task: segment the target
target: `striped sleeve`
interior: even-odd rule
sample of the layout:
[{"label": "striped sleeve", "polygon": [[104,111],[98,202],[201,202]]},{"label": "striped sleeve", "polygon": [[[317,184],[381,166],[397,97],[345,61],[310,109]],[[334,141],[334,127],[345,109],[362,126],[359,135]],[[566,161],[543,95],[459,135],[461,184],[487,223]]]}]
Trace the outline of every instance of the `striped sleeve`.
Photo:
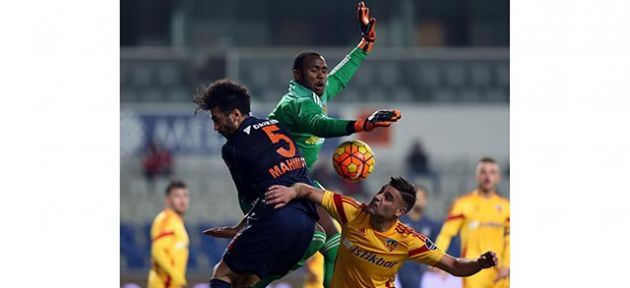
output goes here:
[{"label": "striped sleeve", "polygon": [[433,266],[441,260],[445,253],[436,246],[430,239],[423,235],[414,231],[409,235],[407,244],[409,248],[408,253],[408,258],[413,261],[428,265]]},{"label": "striped sleeve", "polygon": [[163,213],[156,218],[151,228],[151,241],[154,242],[160,239],[170,238],[170,237],[175,235],[174,229],[171,224],[171,220],[169,216]]},{"label": "striped sleeve", "polygon": [[356,47],[330,72],[324,95],[326,97],[325,101],[328,102],[332,100],[336,95],[340,93],[343,88],[347,86],[353,75],[357,72],[360,65],[368,54],[360,48]]},{"label": "striped sleeve", "polygon": [[354,199],[352,197],[340,195],[340,194],[329,191],[325,191],[323,198],[322,205],[342,226],[354,220],[362,210],[362,205]]}]

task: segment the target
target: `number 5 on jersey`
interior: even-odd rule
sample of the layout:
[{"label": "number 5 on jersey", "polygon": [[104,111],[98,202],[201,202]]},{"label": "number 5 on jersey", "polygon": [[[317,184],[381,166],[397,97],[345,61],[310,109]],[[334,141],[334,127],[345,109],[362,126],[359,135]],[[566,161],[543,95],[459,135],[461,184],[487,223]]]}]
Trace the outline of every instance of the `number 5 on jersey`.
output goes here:
[{"label": "number 5 on jersey", "polygon": [[295,156],[296,150],[295,145],[291,138],[284,134],[275,132],[279,130],[279,127],[277,125],[271,125],[262,128],[269,138],[273,144],[282,141],[286,142],[289,146],[289,150],[283,147],[276,149],[276,152],[283,157],[290,158]]}]

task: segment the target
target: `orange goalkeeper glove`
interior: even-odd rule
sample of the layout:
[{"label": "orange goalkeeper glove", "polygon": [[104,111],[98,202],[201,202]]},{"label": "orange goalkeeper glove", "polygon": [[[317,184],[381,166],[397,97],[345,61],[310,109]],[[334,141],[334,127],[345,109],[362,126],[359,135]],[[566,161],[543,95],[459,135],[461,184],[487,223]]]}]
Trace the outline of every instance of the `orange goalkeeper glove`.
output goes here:
[{"label": "orange goalkeeper glove", "polygon": [[358,3],[357,14],[357,18],[359,21],[362,32],[362,38],[359,44],[359,48],[363,50],[368,54],[371,50],[373,45],[376,39],[375,30],[376,19],[374,17],[370,17],[369,13],[369,9],[362,0],[361,2]]},{"label": "orange goalkeeper glove", "polygon": [[355,132],[369,132],[373,130],[377,127],[389,127],[393,121],[394,123],[401,118],[401,114],[399,110],[378,110],[370,116],[365,119],[356,120],[354,123],[354,128]]}]

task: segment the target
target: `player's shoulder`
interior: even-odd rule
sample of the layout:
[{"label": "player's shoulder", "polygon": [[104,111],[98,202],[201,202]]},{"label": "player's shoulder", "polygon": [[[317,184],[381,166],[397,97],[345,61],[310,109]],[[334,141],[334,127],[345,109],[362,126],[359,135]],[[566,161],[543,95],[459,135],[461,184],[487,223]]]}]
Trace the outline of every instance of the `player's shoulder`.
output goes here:
[{"label": "player's shoulder", "polygon": [[236,133],[236,137],[232,137],[236,140],[240,140],[246,138],[251,135],[261,130],[261,128],[272,125],[280,125],[278,120],[274,119],[263,118],[259,118],[254,116],[248,116],[243,122]]},{"label": "player's shoulder", "polygon": [[465,193],[457,197],[453,200],[453,203],[458,203],[470,201],[474,199],[476,194],[475,195],[475,191],[471,191],[466,193]]},{"label": "player's shoulder", "polygon": [[365,205],[352,197],[347,195],[345,195],[337,194],[340,195],[343,203],[351,206],[357,209],[362,209]]},{"label": "player's shoulder", "polygon": [[341,194],[333,191],[328,190],[324,192],[331,198],[335,205],[343,205],[344,208],[348,208],[348,207],[356,209],[363,209],[366,205],[362,203],[350,196]]},{"label": "player's shoulder", "polygon": [[414,228],[407,224],[403,223],[399,221],[396,225],[395,228],[396,235],[398,238],[406,243],[416,240],[423,242],[428,238],[427,236],[415,230]]},{"label": "player's shoulder", "polygon": [[507,205],[509,205],[509,199],[499,194],[496,194],[496,197],[498,201]]},{"label": "player's shoulder", "polygon": [[155,216],[154,221],[155,222],[159,222],[164,221],[164,220],[169,218],[169,213],[167,213],[167,210],[162,210]]},{"label": "player's shoulder", "polygon": [[162,210],[161,212],[157,214],[153,221],[152,228],[156,228],[159,229],[166,226],[170,225],[173,219],[172,218],[171,214],[166,211],[168,210]]}]

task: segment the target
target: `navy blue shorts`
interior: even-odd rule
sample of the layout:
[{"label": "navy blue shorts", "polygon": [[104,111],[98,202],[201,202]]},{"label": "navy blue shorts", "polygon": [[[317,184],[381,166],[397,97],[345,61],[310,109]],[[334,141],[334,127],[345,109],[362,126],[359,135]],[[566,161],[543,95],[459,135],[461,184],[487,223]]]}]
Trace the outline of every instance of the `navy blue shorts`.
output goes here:
[{"label": "navy blue shorts", "polygon": [[240,274],[253,274],[262,279],[270,275],[285,275],[293,268],[304,255],[312,239],[314,231],[314,226],[317,220],[302,211],[297,210],[293,207],[286,206],[257,220],[256,214],[252,215],[244,229],[237,234],[229,244],[223,257],[224,263],[233,271]]}]

